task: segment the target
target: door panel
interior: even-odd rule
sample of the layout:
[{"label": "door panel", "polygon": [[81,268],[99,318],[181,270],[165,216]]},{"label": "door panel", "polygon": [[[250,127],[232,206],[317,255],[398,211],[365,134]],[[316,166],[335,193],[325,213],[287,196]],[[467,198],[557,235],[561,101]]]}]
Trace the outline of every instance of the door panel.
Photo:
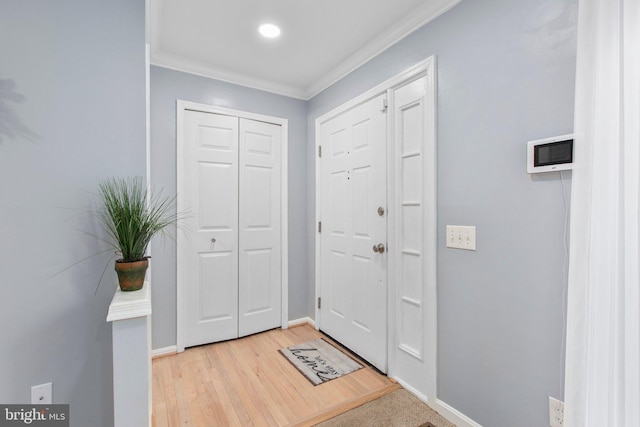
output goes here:
[{"label": "door panel", "polygon": [[180,249],[185,251],[184,276],[185,319],[184,342],[185,347],[237,337],[237,321],[238,245],[237,241],[238,225],[237,209],[238,201],[238,119],[233,117],[189,111],[184,116],[185,145],[183,153],[185,182],[198,185],[186,185],[182,190],[185,203],[194,214],[185,220],[186,238]]},{"label": "door panel", "polygon": [[239,147],[240,153],[239,182],[240,190],[239,223],[240,230],[239,241],[240,248],[239,255],[239,337],[280,326],[281,322],[281,211],[281,128],[277,125],[256,121],[241,119]]},{"label": "door panel", "polygon": [[321,161],[320,183],[322,231],[320,235],[321,243],[321,329],[366,359],[379,369],[386,372],[387,365],[387,283],[386,279],[387,261],[386,253],[373,252],[373,246],[381,243],[386,247],[386,214],[378,215],[378,207],[386,208],[386,115],[380,108],[384,94],[366,102],[320,125],[320,141],[327,154]]},{"label": "door panel", "polygon": [[[203,286],[202,281],[197,288],[198,318],[199,322],[232,320],[236,317],[233,308],[235,304],[235,295],[231,292],[222,292],[214,286]],[[234,262],[231,258],[233,254],[232,252],[218,252],[214,253],[198,254],[199,268],[198,274],[200,278],[215,277],[219,283],[231,283],[235,280]]]}]

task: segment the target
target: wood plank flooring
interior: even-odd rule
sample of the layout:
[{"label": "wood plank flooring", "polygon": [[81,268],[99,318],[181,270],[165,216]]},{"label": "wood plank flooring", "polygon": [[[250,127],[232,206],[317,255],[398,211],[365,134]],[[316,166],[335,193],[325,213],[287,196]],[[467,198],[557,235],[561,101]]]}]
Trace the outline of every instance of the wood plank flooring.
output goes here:
[{"label": "wood plank flooring", "polygon": [[315,387],[279,353],[278,349],[324,336],[307,324],[285,330],[278,329],[235,340],[192,348],[182,353],[154,359],[152,363],[153,379],[153,427],[194,426],[198,427],[223,426],[311,426],[400,388],[396,383],[369,366],[347,375]]}]

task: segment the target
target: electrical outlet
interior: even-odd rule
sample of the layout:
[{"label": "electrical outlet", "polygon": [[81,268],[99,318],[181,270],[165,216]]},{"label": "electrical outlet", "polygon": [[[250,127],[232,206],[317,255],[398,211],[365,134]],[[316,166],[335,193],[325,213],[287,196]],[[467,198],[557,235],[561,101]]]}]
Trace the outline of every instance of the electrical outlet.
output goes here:
[{"label": "electrical outlet", "polygon": [[549,407],[550,427],[563,427],[564,415],[564,403],[560,401],[549,396]]},{"label": "electrical outlet", "polygon": [[31,387],[31,404],[52,404],[52,382],[34,386]]},{"label": "electrical outlet", "polygon": [[460,226],[446,225],[446,246],[450,248],[455,248],[476,251],[476,226]]}]

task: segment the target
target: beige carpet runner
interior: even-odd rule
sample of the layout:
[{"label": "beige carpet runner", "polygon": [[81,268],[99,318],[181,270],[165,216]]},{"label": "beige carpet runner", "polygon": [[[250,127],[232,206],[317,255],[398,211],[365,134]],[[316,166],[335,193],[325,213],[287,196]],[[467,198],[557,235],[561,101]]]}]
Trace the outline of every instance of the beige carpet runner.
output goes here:
[{"label": "beige carpet runner", "polygon": [[406,390],[400,389],[342,414],[316,425],[318,427],[455,427],[455,425],[444,418]]}]

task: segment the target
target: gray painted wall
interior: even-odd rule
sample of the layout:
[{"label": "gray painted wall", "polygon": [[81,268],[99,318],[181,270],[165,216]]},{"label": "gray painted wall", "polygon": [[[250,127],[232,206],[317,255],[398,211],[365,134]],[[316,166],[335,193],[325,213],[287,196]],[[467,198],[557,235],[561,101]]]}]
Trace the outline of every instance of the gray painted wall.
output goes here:
[{"label": "gray painted wall", "polygon": [[[432,54],[437,56],[438,143],[438,397],[486,427],[536,427],[548,425],[548,396],[561,397],[563,380],[563,235],[565,214],[560,173],[530,176],[525,169],[526,141],[573,131],[573,117],[577,0],[463,0],[458,6],[417,31],[312,99],[308,106],[308,243],[309,313],[313,313],[314,231],[315,147],[315,118]],[[445,248],[445,224],[477,226],[477,252],[470,252]],[[570,185],[570,173],[565,173],[567,192]]]},{"label": "gray painted wall", "polygon": [[110,175],[145,175],[145,89],[144,0],[120,0],[110,1],[84,0],[66,1],[0,1],[0,267],[3,294],[0,303],[0,403],[30,403],[30,386],[53,381],[53,403],[70,403],[71,426],[113,426],[111,325],[104,320],[116,286],[115,274],[110,267],[95,296],[97,281],[110,255],[98,256],[57,275],[62,269],[103,248],[95,239],[80,231],[97,232],[96,224],[87,212],[95,207],[93,195],[98,181]]},{"label": "gray painted wall", "polygon": [[[158,67],[151,67],[151,181],[153,185],[164,190],[168,194],[176,194],[176,100],[178,99],[288,119],[289,128],[288,143],[289,251],[289,320],[307,316],[306,301],[310,298],[307,277],[307,243],[305,237],[308,216],[306,209],[307,190],[306,133],[306,102],[253,89]],[[152,287],[153,309],[153,349],[176,345],[176,242],[170,241],[154,242],[152,247],[153,283]]]}]

